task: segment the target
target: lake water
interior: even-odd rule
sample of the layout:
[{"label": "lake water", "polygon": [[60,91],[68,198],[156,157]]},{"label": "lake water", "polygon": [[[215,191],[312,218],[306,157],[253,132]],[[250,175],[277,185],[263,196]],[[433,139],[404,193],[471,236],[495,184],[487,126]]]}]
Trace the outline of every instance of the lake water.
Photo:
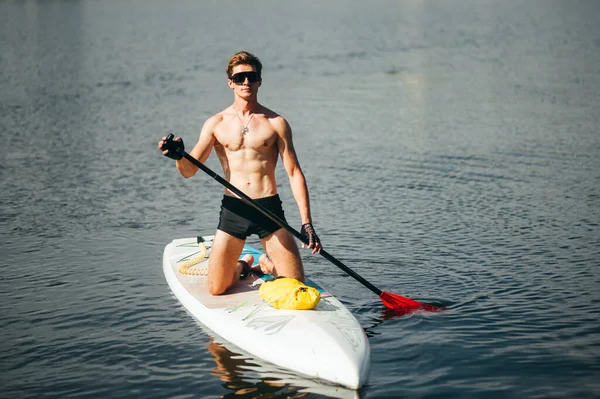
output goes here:
[{"label": "lake water", "polygon": [[[447,1],[195,1],[135,0],[27,1],[0,1],[0,271],[0,396],[26,398],[194,398],[315,397],[412,398],[596,398],[600,396],[600,25],[600,1],[517,1],[467,0]],[[372,354],[372,378],[359,392],[332,389],[273,368],[219,344],[195,323],[171,294],[160,267],[163,247],[174,238],[214,233],[222,188],[205,174],[185,181],[156,149],[157,140],[168,131],[181,136],[192,146],[205,119],[228,106],[232,99],[223,70],[230,54],[242,49],[257,53],[264,65],[260,102],[284,115],[293,127],[296,150],[309,183],[315,227],[328,251],[381,289],[427,302],[448,305],[447,311],[398,317],[385,313],[378,297],[324,259],[302,252],[307,273],[346,303],[368,333]],[[283,170],[277,174],[288,222],[299,226],[299,216]],[[206,165],[219,171],[215,156]]]}]

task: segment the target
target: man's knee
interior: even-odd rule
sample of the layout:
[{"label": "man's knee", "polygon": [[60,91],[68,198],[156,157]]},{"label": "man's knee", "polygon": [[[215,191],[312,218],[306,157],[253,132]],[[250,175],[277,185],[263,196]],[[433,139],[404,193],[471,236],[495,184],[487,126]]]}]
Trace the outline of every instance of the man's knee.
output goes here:
[{"label": "man's knee", "polygon": [[209,278],[208,285],[208,291],[211,295],[216,296],[223,294],[227,289],[228,287],[224,284],[222,282],[211,280]]}]

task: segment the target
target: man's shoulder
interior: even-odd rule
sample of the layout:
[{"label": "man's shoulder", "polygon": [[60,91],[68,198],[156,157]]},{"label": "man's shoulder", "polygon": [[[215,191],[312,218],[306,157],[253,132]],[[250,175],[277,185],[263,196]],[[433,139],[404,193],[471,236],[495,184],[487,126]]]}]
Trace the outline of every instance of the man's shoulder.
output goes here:
[{"label": "man's shoulder", "polygon": [[278,130],[282,129],[286,129],[288,127],[288,123],[286,119],[281,115],[265,107],[263,107],[263,111],[262,113],[267,120],[271,123],[274,128]]},{"label": "man's shoulder", "polygon": [[207,122],[212,123],[218,123],[222,121],[223,121],[227,112],[227,109],[224,110],[211,116],[207,119]]},{"label": "man's shoulder", "polygon": [[204,124],[205,129],[206,128],[213,128],[220,124],[223,120],[224,120],[227,109],[223,111],[222,111],[207,118]]},{"label": "man's shoulder", "polygon": [[262,106],[261,107],[261,112],[265,117],[266,118],[272,120],[285,120],[282,115],[281,115],[274,111],[266,107]]}]

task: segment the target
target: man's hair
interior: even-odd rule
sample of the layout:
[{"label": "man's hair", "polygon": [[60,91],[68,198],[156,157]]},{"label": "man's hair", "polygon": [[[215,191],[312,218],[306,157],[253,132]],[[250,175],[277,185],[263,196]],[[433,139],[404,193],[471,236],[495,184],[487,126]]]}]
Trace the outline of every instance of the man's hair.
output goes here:
[{"label": "man's hair", "polygon": [[244,51],[240,51],[232,56],[227,64],[226,70],[228,78],[231,78],[233,69],[238,65],[249,65],[253,67],[257,73],[261,76],[262,64],[258,58],[254,55],[248,52]]}]

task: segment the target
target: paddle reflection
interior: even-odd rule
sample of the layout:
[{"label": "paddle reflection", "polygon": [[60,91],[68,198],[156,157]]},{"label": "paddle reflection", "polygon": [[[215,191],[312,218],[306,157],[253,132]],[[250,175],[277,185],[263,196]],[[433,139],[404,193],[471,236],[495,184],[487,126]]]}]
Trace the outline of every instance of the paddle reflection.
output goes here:
[{"label": "paddle reflection", "polygon": [[252,357],[238,353],[238,349],[229,344],[218,342],[211,336],[208,346],[208,350],[213,356],[216,365],[211,371],[212,375],[223,381],[223,386],[229,391],[219,397],[224,398],[256,398],[260,397],[273,398],[359,398],[359,392],[328,385],[304,378]]}]

